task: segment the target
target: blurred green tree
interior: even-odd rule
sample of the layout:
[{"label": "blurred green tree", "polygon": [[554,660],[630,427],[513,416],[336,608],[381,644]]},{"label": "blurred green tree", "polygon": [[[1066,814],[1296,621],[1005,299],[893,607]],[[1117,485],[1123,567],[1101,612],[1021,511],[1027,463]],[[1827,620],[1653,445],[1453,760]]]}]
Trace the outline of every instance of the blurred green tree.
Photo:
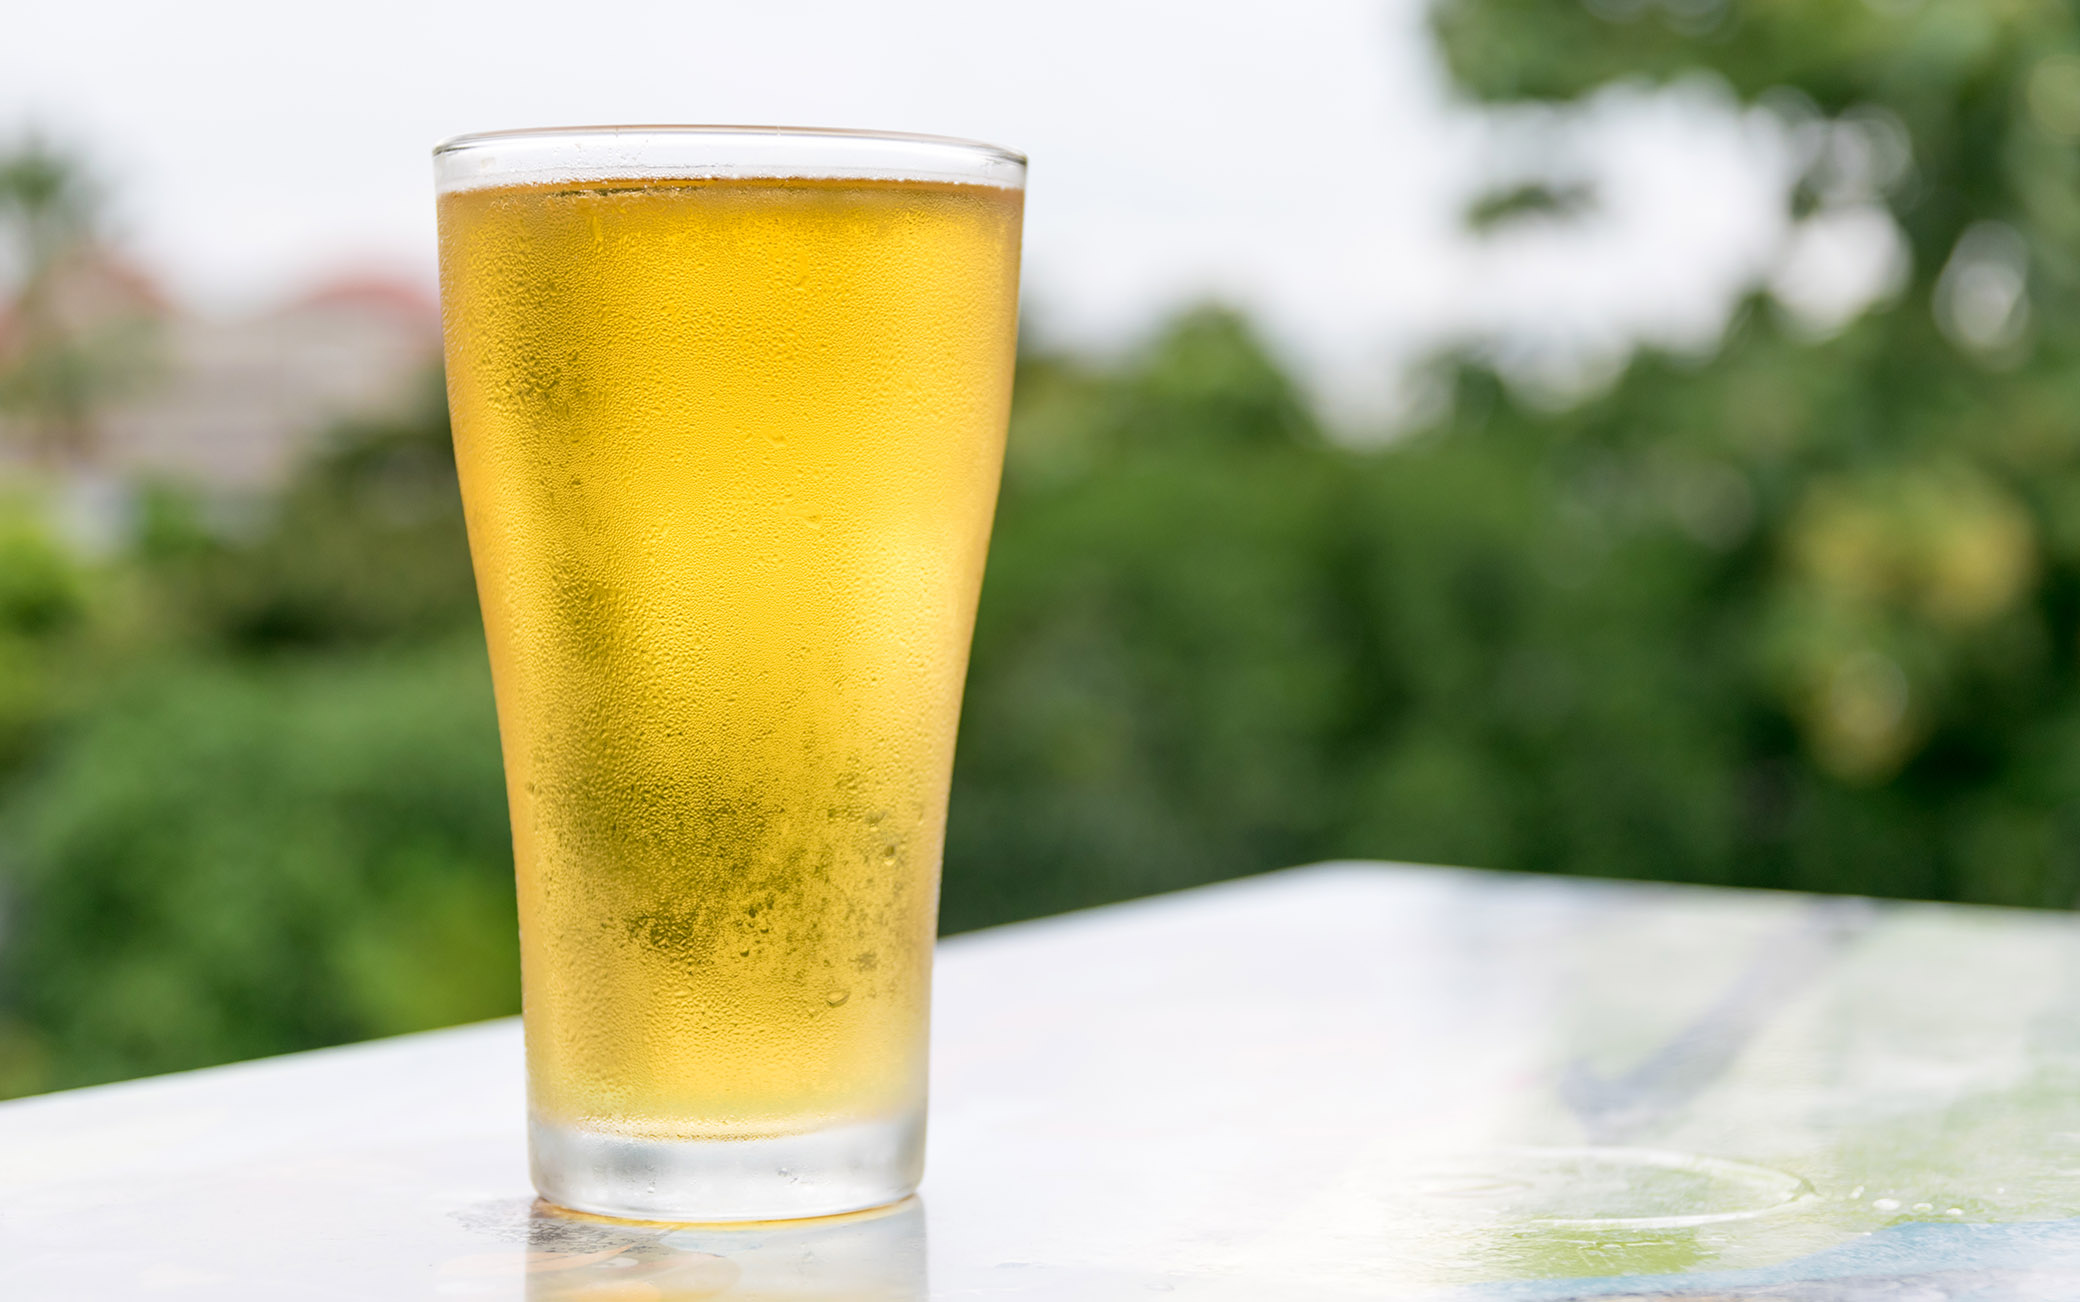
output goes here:
[{"label": "blurred green tree", "polygon": [[0,1089],[52,1088],[437,1026],[515,1011],[517,952],[503,792],[481,644],[468,639],[419,649],[243,663],[166,663],[136,673],[104,695],[18,795],[9,829],[12,925],[0,961]]},{"label": "blurred green tree", "polygon": [[[1745,675],[1751,830],[1736,861],[1743,877],[1794,884],[2070,906],[2080,894],[2080,746],[2074,504],[2080,504],[2080,386],[2073,363],[2080,336],[2080,17],[2066,5],[1905,4],[1596,0],[1581,5],[1452,0],[1433,12],[1455,83],[1490,103],[1574,103],[1619,79],[1656,82],[1706,75],[1781,118],[1802,162],[1789,213],[1808,224],[1853,206],[1877,206],[1897,228],[1907,257],[1899,293],[1834,338],[1819,341],[1759,293],[1718,354],[1700,370],[1642,358],[1605,397],[1540,428],[1555,458],[1555,496],[1581,492],[1592,474],[1696,514],[1717,494],[1744,523],[1717,582],[1728,647]],[[1686,462],[1694,484],[1686,490],[1666,469]]]},{"label": "blurred green tree", "polygon": [[[1019,439],[981,621],[950,841],[948,919],[959,924],[997,917],[1010,898],[1032,912],[1287,860],[1348,852],[1542,870],[2072,906],[2080,885],[2080,344],[2080,23],[2070,7],[1661,0],[1445,0],[1433,18],[1454,82],[1484,102],[1569,108],[1613,84],[1713,78],[1776,116],[1802,164],[1787,212],[1799,224],[1876,206],[1899,230],[1907,261],[1901,290],[1827,338],[1758,285],[1709,360],[1642,352],[1604,390],[1557,411],[1512,389],[1473,351],[1439,360],[1454,402],[1438,425],[1377,456],[1267,437],[1244,453],[1227,437],[1199,436],[1189,466],[1160,464],[1170,437],[1143,409],[1157,372],[1181,376],[1201,321],[1112,376],[1022,375]],[[1594,187],[1558,173],[1508,176],[1467,214],[1474,231],[1593,215]],[[1262,413],[1265,400],[1220,385],[1266,368],[1232,363],[1204,389]]]},{"label": "blurred green tree", "polygon": [[100,191],[78,160],[33,136],[0,152],[0,432],[33,460],[52,467],[76,468],[90,463],[98,449],[97,410],[149,368],[153,320],[138,308],[139,290],[102,244],[102,205]]},{"label": "blurred green tree", "polygon": [[346,426],[259,515],[227,531],[196,496],[162,484],[142,491],[133,548],[114,565],[83,571],[31,530],[15,548],[0,530],[0,628],[75,625],[69,709],[0,802],[0,1094],[58,1087],[442,1025],[516,1011],[516,920],[497,738],[442,397],[432,385],[418,413]]}]

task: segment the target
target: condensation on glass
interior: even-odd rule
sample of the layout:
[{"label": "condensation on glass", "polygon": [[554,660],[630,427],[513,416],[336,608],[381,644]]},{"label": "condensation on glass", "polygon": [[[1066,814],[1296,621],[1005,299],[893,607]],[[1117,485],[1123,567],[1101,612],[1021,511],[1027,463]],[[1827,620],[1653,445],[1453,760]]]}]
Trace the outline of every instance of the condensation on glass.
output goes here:
[{"label": "condensation on glass", "polygon": [[455,448],[498,701],[519,891],[534,1180],[551,1202],[602,1214],[688,1221],[830,1214],[900,1199],[921,1177],[932,947],[955,727],[1002,457],[1014,358],[1024,160],[989,146],[940,138],[767,128],[633,127],[500,133],[458,139],[436,150],[443,315]]}]

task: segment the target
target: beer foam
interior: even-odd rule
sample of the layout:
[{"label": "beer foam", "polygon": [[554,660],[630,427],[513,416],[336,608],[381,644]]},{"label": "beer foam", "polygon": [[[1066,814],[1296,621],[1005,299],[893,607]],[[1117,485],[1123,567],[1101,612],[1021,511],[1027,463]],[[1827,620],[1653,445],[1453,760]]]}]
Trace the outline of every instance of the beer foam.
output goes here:
[{"label": "beer foam", "polygon": [[1023,154],[979,142],[940,136],[772,126],[656,126],[561,127],[458,135],[434,149],[437,191],[442,194],[494,187],[623,181],[773,179],[892,181],[967,184],[1022,191],[1027,164]]}]

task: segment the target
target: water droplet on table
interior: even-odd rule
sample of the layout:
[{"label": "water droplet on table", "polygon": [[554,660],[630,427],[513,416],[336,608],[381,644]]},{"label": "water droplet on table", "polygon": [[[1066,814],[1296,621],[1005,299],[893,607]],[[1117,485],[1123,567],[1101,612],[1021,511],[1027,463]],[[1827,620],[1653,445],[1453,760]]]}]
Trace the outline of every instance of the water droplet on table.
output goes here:
[{"label": "water droplet on table", "polygon": [[1796,1175],[1758,1165],[1692,1153],[1611,1147],[1513,1149],[1479,1155],[1434,1171],[1417,1186],[1440,1207],[1498,1222],[1584,1229],[1644,1229],[1689,1227],[1757,1217],[1814,1195],[1810,1184]]}]

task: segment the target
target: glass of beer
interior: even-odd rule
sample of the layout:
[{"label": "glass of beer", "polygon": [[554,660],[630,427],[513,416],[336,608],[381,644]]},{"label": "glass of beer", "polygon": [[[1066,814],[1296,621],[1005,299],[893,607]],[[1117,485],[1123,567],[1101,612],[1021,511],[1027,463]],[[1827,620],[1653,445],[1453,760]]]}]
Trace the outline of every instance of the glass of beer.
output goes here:
[{"label": "glass of beer", "polygon": [[534,1183],[550,1203],[612,1217],[693,1221],[778,1219],[845,1212],[903,1198],[922,1175],[932,945],[957,714],[1001,465],[1014,359],[1024,159],[1001,148],[935,137],[769,128],[626,127],[492,133],[449,140],[435,151],[445,352],[455,448],[497,700],[516,857]]}]

